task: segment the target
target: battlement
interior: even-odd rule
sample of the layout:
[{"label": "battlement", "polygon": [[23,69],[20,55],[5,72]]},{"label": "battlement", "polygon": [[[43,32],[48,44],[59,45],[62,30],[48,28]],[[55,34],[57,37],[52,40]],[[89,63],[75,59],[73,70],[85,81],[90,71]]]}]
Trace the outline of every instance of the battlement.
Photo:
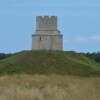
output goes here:
[{"label": "battlement", "polygon": [[45,19],[46,18],[50,19],[55,18],[57,18],[57,16],[38,16],[35,18]]},{"label": "battlement", "polygon": [[40,30],[38,31],[45,30],[43,31],[50,30],[48,31],[52,30],[50,31],[54,30],[52,31],[57,30],[57,16],[37,16],[36,19],[36,29],[37,31]]}]

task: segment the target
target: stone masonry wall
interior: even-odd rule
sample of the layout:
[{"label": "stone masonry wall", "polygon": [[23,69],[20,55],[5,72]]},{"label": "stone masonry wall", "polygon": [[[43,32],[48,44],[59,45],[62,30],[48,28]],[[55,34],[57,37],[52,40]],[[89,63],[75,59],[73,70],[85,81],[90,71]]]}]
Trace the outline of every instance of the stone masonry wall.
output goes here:
[{"label": "stone masonry wall", "polygon": [[63,43],[62,34],[61,34],[59,30],[58,32],[57,25],[57,16],[50,16],[52,17],[46,16],[37,16],[36,19],[36,31],[32,36],[32,50],[62,50],[63,48]]}]

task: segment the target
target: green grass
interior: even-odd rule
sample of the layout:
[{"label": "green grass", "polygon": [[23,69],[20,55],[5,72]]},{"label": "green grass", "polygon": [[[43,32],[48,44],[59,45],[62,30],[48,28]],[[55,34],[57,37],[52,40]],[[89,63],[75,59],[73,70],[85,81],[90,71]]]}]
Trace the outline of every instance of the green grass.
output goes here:
[{"label": "green grass", "polygon": [[0,75],[7,74],[59,74],[63,75],[67,74],[70,75],[87,76],[100,76],[100,64],[97,63],[84,56],[84,55],[73,52],[56,51],[23,51],[18,53],[17,53],[12,56],[7,58],[0,61]]}]

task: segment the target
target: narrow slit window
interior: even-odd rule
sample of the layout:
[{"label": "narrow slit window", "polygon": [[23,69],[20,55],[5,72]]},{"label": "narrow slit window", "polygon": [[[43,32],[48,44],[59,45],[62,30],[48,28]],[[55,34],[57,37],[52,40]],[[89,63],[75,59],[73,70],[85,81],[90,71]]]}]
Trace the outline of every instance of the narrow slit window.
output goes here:
[{"label": "narrow slit window", "polygon": [[41,36],[40,39],[41,41]]}]

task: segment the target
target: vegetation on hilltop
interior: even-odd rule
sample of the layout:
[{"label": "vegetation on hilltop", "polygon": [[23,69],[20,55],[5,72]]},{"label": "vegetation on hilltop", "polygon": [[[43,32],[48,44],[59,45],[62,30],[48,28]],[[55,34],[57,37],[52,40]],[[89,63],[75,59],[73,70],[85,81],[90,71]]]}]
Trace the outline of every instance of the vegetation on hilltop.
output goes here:
[{"label": "vegetation on hilltop", "polygon": [[17,53],[12,56],[7,58],[0,61],[0,74],[15,74],[19,73],[32,74],[64,74],[74,75],[83,76],[100,76],[100,64],[95,62],[96,61],[91,60],[83,55],[84,54],[81,54],[73,52],[56,51],[24,51]]},{"label": "vegetation on hilltop", "polygon": [[3,59],[4,59],[13,55],[14,54],[8,53],[9,54],[4,53],[0,53],[0,60]]},{"label": "vegetation on hilltop", "polygon": [[96,52],[92,53],[84,53],[85,56],[99,63],[100,63],[100,52],[94,53]]},{"label": "vegetation on hilltop", "polygon": [[[79,53],[82,54],[89,58],[90,59],[91,59],[99,63],[100,63],[100,52],[88,53],[90,52],[86,53]],[[5,53],[0,53],[0,60],[4,59],[13,55],[12,53],[7,53],[9,54]],[[72,51],[70,51],[74,53],[76,52]]]}]

